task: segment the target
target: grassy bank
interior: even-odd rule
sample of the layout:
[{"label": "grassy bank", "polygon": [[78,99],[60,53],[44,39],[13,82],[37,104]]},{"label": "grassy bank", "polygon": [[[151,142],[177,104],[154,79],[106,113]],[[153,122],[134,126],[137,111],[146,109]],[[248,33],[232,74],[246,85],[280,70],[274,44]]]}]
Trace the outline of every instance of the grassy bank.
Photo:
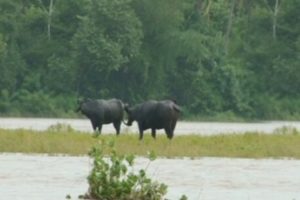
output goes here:
[{"label": "grassy bank", "polygon": [[46,131],[42,132],[23,130],[0,130],[0,152],[44,153],[53,154],[86,155],[92,146],[103,140],[107,141],[114,140],[118,151],[128,153],[132,153],[136,155],[145,155],[150,151],[154,151],[158,156],[171,157],[201,157],[205,156],[224,157],[264,158],[269,157],[276,158],[287,157],[300,159],[300,133],[294,130],[281,130],[269,135],[257,133],[237,134],[210,136],[198,136],[194,135],[182,136],[176,136],[171,142],[163,135],[159,135],[155,141],[147,133],[143,141],[138,141],[138,135],[134,134],[124,134],[117,137],[113,134],[109,135],[102,135],[96,138],[89,134],[76,132],[72,130],[56,131]]}]

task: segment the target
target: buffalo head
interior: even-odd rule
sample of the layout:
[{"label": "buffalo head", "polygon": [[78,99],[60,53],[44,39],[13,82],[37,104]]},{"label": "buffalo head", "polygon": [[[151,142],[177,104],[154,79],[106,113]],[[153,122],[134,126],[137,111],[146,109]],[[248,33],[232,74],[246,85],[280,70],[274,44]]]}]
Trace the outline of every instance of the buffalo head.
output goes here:
[{"label": "buffalo head", "polygon": [[128,118],[127,123],[125,123],[125,125],[130,126],[131,126],[134,120],[135,120],[134,117],[133,109],[128,106],[130,105],[126,104],[124,107],[124,109],[127,114]]},{"label": "buffalo head", "polygon": [[74,111],[78,112],[82,110],[82,105],[87,102],[92,100],[90,98],[86,98],[80,99],[78,97],[77,102],[78,106],[76,110]]}]

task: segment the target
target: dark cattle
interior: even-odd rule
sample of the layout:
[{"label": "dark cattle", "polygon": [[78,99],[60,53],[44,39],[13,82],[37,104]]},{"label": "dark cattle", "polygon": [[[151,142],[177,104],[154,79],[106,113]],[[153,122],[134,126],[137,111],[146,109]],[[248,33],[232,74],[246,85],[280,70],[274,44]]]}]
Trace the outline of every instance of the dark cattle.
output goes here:
[{"label": "dark cattle", "polygon": [[101,133],[102,125],[105,124],[113,123],[113,125],[116,130],[117,135],[119,135],[120,131],[121,122],[123,119],[123,114],[124,106],[121,100],[115,99],[106,100],[100,99],[84,99],[86,100],[79,101],[79,106],[77,110],[77,111],[81,111],[85,116],[89,118],[92,124],[94,131],[96,131],[98,127],[99,134]]},{"label": "dark cattle", "polygon": [[139,135],[140,141],[143,137],[143,131],[147,129],[152,129],[152,137],[155,138],[156,136],[156,129],[164,129],[169,139],[172,139],[174,132],[175,127],[179,116],[180,108],[174,101],[169,100],[159,101],[152,100],[136,105],[132,107],[125,106],[125,110],[128,116],[128,121],[126,125],[131,126],[133,121],[137,121],[139,129]]}]

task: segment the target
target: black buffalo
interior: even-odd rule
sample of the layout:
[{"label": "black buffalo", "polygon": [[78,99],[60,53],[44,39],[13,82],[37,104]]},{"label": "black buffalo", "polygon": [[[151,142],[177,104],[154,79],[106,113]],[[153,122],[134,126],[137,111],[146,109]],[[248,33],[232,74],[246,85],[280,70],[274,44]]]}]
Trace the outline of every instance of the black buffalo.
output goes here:
[{"label": "black buffalo", "polygon": [[133,121],[137,121],[139,130],[139,139],[141,140],[143,137],[143,131],[147,129],[152,129],[152,137],[155,138],[156,136],[156,129],[164,129],[169,139],[172,139],[174,132],[175,127],[179,116],[180,108],[174,101],[169,100],[159,101],[152,100],[130,107],[125,105],[125,110],[128,116],[128,121],[125,125],[131,126]]},{"label": "black buffalo", "polygon": [[115,99],[104,100],[102,99],[85,99],[80,101],[79,102],[79,106],[77,110],[77,112],[81,111],[85,116],[89,118],[92,124],[94,131],[97,131],[97,127],[100,135],[102,127],[102,125],[105,124],[113,123],[113,125],[116,130],[117,135],[119,135],[120,131],[121,121],[122,123],[123,117],[124,105],[121,100]]}]

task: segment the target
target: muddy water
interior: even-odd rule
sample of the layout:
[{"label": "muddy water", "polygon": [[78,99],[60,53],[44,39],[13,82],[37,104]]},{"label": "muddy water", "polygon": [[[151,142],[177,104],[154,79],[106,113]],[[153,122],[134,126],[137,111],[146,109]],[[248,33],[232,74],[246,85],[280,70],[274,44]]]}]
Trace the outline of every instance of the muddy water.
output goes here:
[{"label": "muddy water", "polygon": [[[231,123],[209,122],[192,122],[178,121],[175,131],[175,135],[192,134],[197,134],[208,135],[224,133],[242,133],[252,131],[258,131],[266,133],[272,133],[275,129],[280,128],[284,126],[292,127],[296,128],[300,130],[300,122],[276,121],[265,122],[259,123]],[[59,123],[66,124],[70,125],[73,129],[80,131],[89,132],[93,132],[92,127],[88,119],[61,119],[39,118],[0,118],[0,128],[11,129],[18,129],[20,128],[36,130],[46,130],[49,126],[54,125]],[[128,133],[138,133],[138,128],[135,122],[132,127],[127,127],[122,124],[121,133],[125,134]],[[105,135],[105,133],[116,133],[111,123],[108,125],[103,125],[102,131]],[[157,133],[162,134],[164,130],[161,130]]]},{"label": "muddy water", "polygon": [[[267,200],[265,199],[280,200],[285,199],[292,200],[296,200],[300,199],[300,161],[284,159],[280,160],[262,159],[258,160],[252,159],[205,158],[194,159],[196,160],[184,159],[158,159],[151,163],[147,170],[147,174],[154,179],[169,185],[167,197],[172,200],[178,200],[182,194],[187,195],[190,200],[217,200],[221,199],[240,200]],[[86,178],[92,167],[92,163],[90,159],[86,157],[52,156],[38,155],[11,154],[0,154],[0,199],[11,200],[62,200],[69,194],[74,200],[80,194],[86,193],[88,187]],[[143,158],[137,158],[134,170],[145,168],[149,161]]]},{"label": "muddy water", "polygon": [[[169,185],[167,197],[172,200],[178,200],[182,194],[187,195],[190,200],[217,200],[221,199],[240,200],[261,200],[270,199],[279,200],[283,199],[296,200],[300,200],[300,160],[244,159],[212,158],[201,158],[193,160],[185,159],[159,159],[150,164],[147,172],[152,178]],[[56,200],[65,199],[66,195],[70,194],[74,200],[78,195],[86,192],[88,188],[86,178],[93,165],[88,157],[53,156],[39,155],[9,154],[0,154],[0,200]],[[223,133],[241,133],[249,131],[260,131],[266,133],[271,133],[276,129],[284,126],[288,126],[300,129],[300,122],[276,122],[254,123],[209,123],[187,122],[179,122],[175,130],[175,134],[198,134],[209,135]],[[36,130],[45,130],[51,125],[59,123],[67,124],[77,130],[91,133],[92,129],[89,120],[85,119],[54,119],[12,118],[0,118],[0,128],[11,129],[17,129],[22,128]],[[139,158],[136,163],[135,170],[146,167],[148,163],[147,159]],[[122,133],[124,134],[138,131],[135,123],[134,126],[129,128],[122,126]],[[104,125],[103,129],[103,133],[115,133],[111,125]]]}]

